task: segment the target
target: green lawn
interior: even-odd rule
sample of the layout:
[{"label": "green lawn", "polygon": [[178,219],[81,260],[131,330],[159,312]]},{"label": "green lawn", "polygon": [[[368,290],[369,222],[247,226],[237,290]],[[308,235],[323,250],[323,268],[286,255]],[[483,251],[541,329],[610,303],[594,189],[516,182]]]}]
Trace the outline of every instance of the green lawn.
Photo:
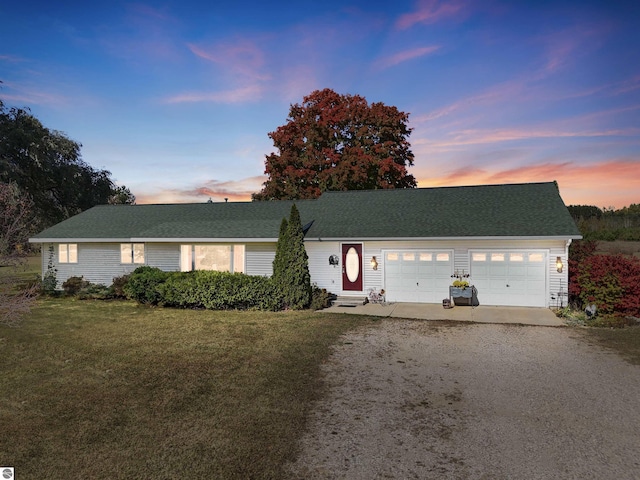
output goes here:
[{"label": "green lawn", "polygon": [[283,479],[283,465],[296,455],[296,443],[305,428],[305,416],[323,390],[319,367],[340,335],[360,325],[372,325],[376,320],[367,317],[293,312],[282,313],[197,311],[144,308],[129,302],[78,301],[70,299],[42,299],[20,328],[0,327],[0,375],[2,387],[0,398],[0,465],[14,466],[19,479],[159,479],[170,478],[207,479]]}]

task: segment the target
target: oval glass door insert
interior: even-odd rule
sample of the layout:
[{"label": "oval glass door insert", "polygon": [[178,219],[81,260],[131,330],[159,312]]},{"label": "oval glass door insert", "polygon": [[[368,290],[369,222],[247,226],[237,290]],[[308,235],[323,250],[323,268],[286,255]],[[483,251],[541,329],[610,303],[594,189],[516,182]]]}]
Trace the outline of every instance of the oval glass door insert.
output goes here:
[{"label": "oval glass door insert", "polygon": [[345,267],[346,273],[348,280],[352,283],[356,282],[359,276],[360,264],[358,253],[354,247],[351,247],[347,252],[345,260]]}]

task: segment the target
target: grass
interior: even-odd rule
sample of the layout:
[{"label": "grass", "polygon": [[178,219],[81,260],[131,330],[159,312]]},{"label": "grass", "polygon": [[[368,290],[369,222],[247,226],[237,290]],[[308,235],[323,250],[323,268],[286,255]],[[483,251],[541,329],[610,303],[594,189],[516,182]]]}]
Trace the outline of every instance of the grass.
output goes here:
[{"label": "grass", "polygon": [[106,478],[275,479],[285,477],[284,465],[295,457],[298,437],[304,431],[307,412],[323,390],[319,367],[343,332],[374,321],[366,317],[303,312],[272,313],[254,312],[219,312],[144,308],[129,302],[78,301],[71,299],[41,299],[21,328],[0,327],[0,375],[3,383],[0,398],[0,465],[14,466],[20,479]]},{"label": "grass", "polygon": [[32,281],[35,279],[40,278],[41,272],[41,259],[39,254],[33,254],[35,255],[30,255],[24,258],[24,262],[16,267],[4,265],[0,265],[0,281],[4,278],[20,283]]}]

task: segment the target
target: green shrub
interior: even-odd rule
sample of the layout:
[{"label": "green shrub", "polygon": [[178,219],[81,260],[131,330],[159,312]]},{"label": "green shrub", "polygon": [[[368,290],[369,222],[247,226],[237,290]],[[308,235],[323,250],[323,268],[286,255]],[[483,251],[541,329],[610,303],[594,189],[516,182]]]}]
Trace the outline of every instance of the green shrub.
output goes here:
[{"label": "green shrub", "polygon": [[68,278],[62,285],[63,290],[67,295],[74,296],[84,288],[85,288],[90,284],[82,277],[74,276]]},{"label": "green shrub", "polygon": [[113,298],[126,298],[126,294],[124,288],[129,279],[130,275],[125,275],[118,277],[114,277],[112,280],[112,286],[111,284],[112,294]]},{"label": "green shrub", "polygon": [[199,270],[190,272],[164,272],[156,268],[144,266],[135,270],[124,284],[122,288],[128,297],[142,304],[181,308],[224,310],[233,309],[242,310],[253,309],[273,311],[281,310],[283,305],[282,295],[271,278],[235,273]]},{"label": "green shrub", "polygon": [[157,287],[161,297],[160,304],[171,307],[198,309],[201,308],[217,310],[236,309],[241,310],[254,309],[274,311],[282,309],[282,298],[274,283],[267,277],[245,275],[241,273],[236,273],[209,271],[195,271],[193,272],[178,272],[169,274],[165,282]]},{"label": "green shrub", "polygon": [[309,309],[314,310],[320,310],[331,306],[331,302],[333,295],[325,289],[320,289],[317,285],[313,285],[312,288],[311,302],[309,308]]},{"label": "green shrub", "polygon": [[77,293],[77,298],[81,300],[86,300],[90,299],[99,300],[105,300],[114,298],[113,289],[102,284],[95,284],[87,282],[88,284],[79,291]]},{"label": "green shrub", "polygon": [[158,288],[167,280],[169,273],[163,271],[158,268],[146,266],[142,266],[137,268],[131,273],[127,282],[122,288],[128,299],[133,299],[139,303],[149,305],[158,305],[162,300],[162,296]]},{"label": "green shrub", "polygon": [[294,203],[291,208],[289,220],[283,219],[280,229],[275,258],[273,264],[273,280],[282,294],[285,307],[296,310],[307,308],[311,301],[311,285],[308,264],[308,257],[304,245],[304,234],[298,209]]}]

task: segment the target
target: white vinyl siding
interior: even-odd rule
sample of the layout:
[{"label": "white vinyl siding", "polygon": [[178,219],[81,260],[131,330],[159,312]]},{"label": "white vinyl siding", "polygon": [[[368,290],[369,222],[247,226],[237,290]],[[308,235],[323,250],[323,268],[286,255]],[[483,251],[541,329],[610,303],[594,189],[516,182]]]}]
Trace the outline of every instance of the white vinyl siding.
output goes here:
[{"label": "white vinyl siding", "polygon": [[275,258],[276,243],[247,243],[245,246],[245,273],[249,275],[267,276],[271,276],[273,272],[273,262]]}]

